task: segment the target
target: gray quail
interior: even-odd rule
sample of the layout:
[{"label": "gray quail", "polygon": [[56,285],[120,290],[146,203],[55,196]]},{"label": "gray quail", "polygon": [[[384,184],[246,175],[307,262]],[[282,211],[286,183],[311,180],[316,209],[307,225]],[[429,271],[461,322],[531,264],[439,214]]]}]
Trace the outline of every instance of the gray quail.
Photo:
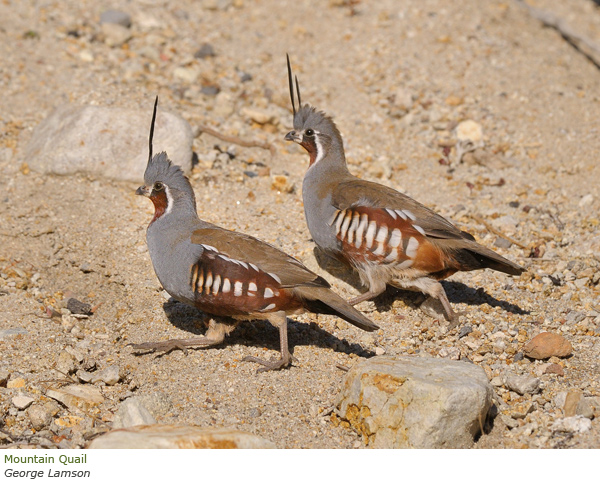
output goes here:
[{"label": "gray quail", "polygon": [[133,344],[135,350],[167,351],[195,346],[210,346],[220,344],[240,321],[257,319],[267,320],[279,329],[281,359],[265,362],[253,356],[243,359],[261,364],[260,371],[280,369],[291,364],[292,358],[288,348],[287,331],[287,315],[306,311],[336,315],[366,331],[373,331],[379,328],[366,317],[333,292],[326,281],[306,268],[302,263],[271,245],[251,236],[227,230],[202,220],[198,217],[194,192],[189,181],[180,168],[172,163],[164,152],[152,156],[152,139],[158,98],[154,106],[150,135],[148,164],[144,176],[144,185],[137,189],[136,194],[149,197],[155,208],[155,213],[147,229],[147,245],[156,274],[164,289],[176,300],[198,308],[211,317],[205,337]]},{"label": "gray quail", "polygon": [[477,243],[472,235],[460,230],[447,220],[413,199],[387,186],[359,179],[350,173],[347,167],[342,138],[332,118],[308,104],[302,105],[297,76],[294,81],[299,105],[297,110],[294,99],[294,84],[288,55],[288,79],[293,112],[293,130],[286,134],[285,139],[300,144],[310,155],[309,167],[304,178],[302,191],[306,221],[315,244],[325,252],[355,269],[368,291],[348,301],[353,305],[375,297],[384,292],[388,284],[399,288],[420,291],[440,301],[453,327],[457,322],[457,318],[439,281],[457,272],[489,268],[511,275],[520,275],[525,269]]}]

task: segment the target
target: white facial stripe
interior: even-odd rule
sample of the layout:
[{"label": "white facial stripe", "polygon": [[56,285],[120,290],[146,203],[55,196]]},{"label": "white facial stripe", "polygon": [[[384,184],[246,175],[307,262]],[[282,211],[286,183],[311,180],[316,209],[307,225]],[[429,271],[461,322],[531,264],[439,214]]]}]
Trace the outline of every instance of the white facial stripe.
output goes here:
[{"label": "white facial stripe", "polygon": [[315,131],[315,136],[314,138],[317,151],[317,155],[316,155],[314,164],[312,165],[316,165],[324,156],[324,151],[319,139],[320,132]]},{"label": "white facial stripe", "polygon": [[173,205],[173,200],[171,196],[170,190],[168,186],[163,184],[164,189],[166,194],[167,202],[167,206],[163,215],[167,215],[172,211]]}]

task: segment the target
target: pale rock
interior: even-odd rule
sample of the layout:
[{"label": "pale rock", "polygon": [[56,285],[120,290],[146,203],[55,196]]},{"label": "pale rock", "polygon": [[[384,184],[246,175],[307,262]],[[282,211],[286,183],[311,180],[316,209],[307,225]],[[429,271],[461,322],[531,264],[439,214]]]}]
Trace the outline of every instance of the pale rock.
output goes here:
[{"label": "pale rock", "polygon": [[12,398],[12,403],[17,409],[22,410],[27,409],[35,400],[35,399],[29,396],[21,395],[19,395]]},{"label": "pale rock", "polygon": [[540,392],[540,379],[532,376],[521,376],[511,373],[507,373],[504,377],[504,383],[507,388],[521,395],[528,394],[535,394]]},{"label": "pale rock", "polygon": [[262,109],[256,108],[251,108],[245,107],[241,109],[241,114],[246,117],[259,124],[263,124],[275,122],[277,118],[276,114],[270,111]]},{"label": "pale rock", "polygon": [[95,372],[91,380],[92,384],[96,384],[101,381],[107,385],[114,385],[119,382],[120,378],[120,367],[116,364],[114,364],[100,371]]},{"label": "pale rock", "polygon": [[173,72],[173,76],[177,79],[186,83],[191,84],[195,83],[199,77],[200,73],[199,69],[192,67],[176,67]]},{"label": "pale rock", "polygon": [[77,367],[76,362],[74,358],[70,353],[66,351],[62,351],[59,355],[56,364],[56,369],[64,375],[68,375],[74,373]]},{"label": "pale rock", "polygon": [[155,418],[145,406],[141,402],[139,398],[135,397],[132,397],[125,400],[120,404],[114,420],[113,426],[115,429],[120,428],[128,428],[134,426],[155,424],[156,422]]},{"label": "pale rock", "polygon": [[104,398],[100,392],[96,387],[89,385],[81,385],[75,384],[56,389],[49,389],[46,393],[47,396],[60,402],[70,408],[79,409],[86,411],[104,402]]},{"label": "pale rock", "polygon": [[482,128],[480,124],[472,120],[465,120],[458,124],[455,130],[457,139],[463,141],[470,141],[474,143],[482,141],[483,136],[483,132]]},{"label": "pale rock", "polygon": [[47,427],[51,424],[52,419],[52,415],[49,411],[46,406],[35,404],[30,406],[27,410],[27,415],[29,418],[34,429],[38,431]]},{"label": "pale rock", "polygon": [[579,204],[578,202],[579,207],[583,207],[591,205],[592,201],[593,203],[594,196],[591,194],[587,194],[580,199]]},{"label": "pale rock", "polygon": [[473,364],[428,357],[397,356],[397,357],[375,357],[354,366],[347,375],[336,405],[339,417],[348,423],[363,436],[371,447],[380,448],[460,448],[472,446],[474,437],[481,433],[481,426],[492,404],[493,390],[483,369]]},{"label": "pale rock", "polygon": [[121,25],[113,23],[103,23],[101,26],[102,32],[104,35],[104,42],[110,47],[120,47],[132,38],[131,31],[127,28]]},{"label": "pale rock", "polygon": [[213,115],[219,117],[226,119],[230,117],[234,113],[235,109],[235,102],[233,96],[229,93],[224,91],[220,91],[215,98],[215,103],[213,109]]},{"label": "pale rock", "polygon": [[100,24],[108,23],[117,24],[127,28],[131,27],[131,16],[128,14],[118,10],[110,9],[103,12],[100,17]]},{"label": "pale rock", "polygon": [[275,445],[271,442],[258,436],[246,432],[223,428],[204,428],[195,426],[169,425],[154,424],[137,426],[130,428],[113,430],[93,440],[89,446],[90,449],[274,449]]},{"label": "pale rock", "polygon": [[523,348],[523,353],[528,357],[535,359],[545,359],[553,356],[560,357],[566,357],[572,354],[573,348],[569,341],[562,336],[551,332],[542,332],[526,343]]},{"label": "pale rock", "polygon": [[590,430],[592,426],[591,419],[581,416],[573,416],[557,419],[552,425],[550,430],[554,431],[572,433],[582,433],[586,432]]},{"label": "pale rock", "polygon": [[[148,139],[151,117],[151,100],[147,110],[91,106],[82,106],[67,104],[59,106],[41,123],[35,129],[26,149],[25,157],[31,169],[40,172],[61,175],[70,175],[76,173],[85,173],[101,177],[138,182],[142,181],[148,158]],[[154,152],[166,151],[170,159],[186,172],[191,171],[193,134],[189,125],[181,116],[158,109],[154,137]]]}]

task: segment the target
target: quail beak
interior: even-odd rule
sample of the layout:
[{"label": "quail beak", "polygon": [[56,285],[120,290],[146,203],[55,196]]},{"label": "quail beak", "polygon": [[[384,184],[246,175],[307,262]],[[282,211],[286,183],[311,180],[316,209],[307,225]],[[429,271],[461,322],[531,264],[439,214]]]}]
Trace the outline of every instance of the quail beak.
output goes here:
[{"label": "quail beak", "polygon": [[297,143],[301,143],[302,141],[302,137],[295,131],[290,131],[285,135],[284,139],[288,141],[292,141]]},{"label": "quail beak", "polygon": [[140,195],[148,197],[150,197],[150,190],[144,185],[139,187],[138,188],[135,193],[136,195]]}]

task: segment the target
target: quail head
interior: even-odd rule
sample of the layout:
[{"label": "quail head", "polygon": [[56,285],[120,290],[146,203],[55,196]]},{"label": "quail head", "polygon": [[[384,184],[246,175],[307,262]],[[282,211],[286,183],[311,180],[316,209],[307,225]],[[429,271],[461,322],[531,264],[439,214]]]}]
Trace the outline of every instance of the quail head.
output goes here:
[{"label": "quail head", "polygon": [[198,218],[195,196],[191,184],[180,168],[172,163],[164,152],[152,156],[152,136],[156,111],[155,105],[150,134],[150,153],[144,177],[144,185],[137,189],[136,194],[148,197],[154,203],[155,213],[147,229],[146,238],[150,256],[157,276],[164,289],[176,300],[197,308],[211,318],[204,337],[137,344],[132,347],[138,350],[166,351],[194,346],[210,346],[220,344],[241,320],[267,320],[280,330],[281,359],[265,362],[253,356],[243,359],[261,364],[260,370],[280,369],[291,364],[292,358],[288,348],[287,333],[287,315],[306,311],[336,315],[366,331],[373,331],[379,328],[366,317],[333,292],[325,280],[309,270],[299,261],[267,243],[248,235],[227,230]]},{"label": "quail head", "polygon": [[293,111],[293,130],[286,134],[285,139],[299,144],[310,154],[309,166],[304,178],[302,191],[306,221],[315,244],[325,252],[355,269],[368,290],[348,302],[353,305],[381,294],[388,284],[399,288],[419,291],[439,300],[448,319],[454,326],[457,322],[457,315],[452,309],[445,292],[439,281],[457,272],[489,268],[511,275],[521,275],[523,268],[476,242],[472,235],[457,228],[449,221],[413,199],[387,186],[357,178],[348,171],[342,138],[332,118],[308,104],[302,105],[297,77],[295,81],[298,109],[294,100],[294,85],[288,56],[288,79]]}]

